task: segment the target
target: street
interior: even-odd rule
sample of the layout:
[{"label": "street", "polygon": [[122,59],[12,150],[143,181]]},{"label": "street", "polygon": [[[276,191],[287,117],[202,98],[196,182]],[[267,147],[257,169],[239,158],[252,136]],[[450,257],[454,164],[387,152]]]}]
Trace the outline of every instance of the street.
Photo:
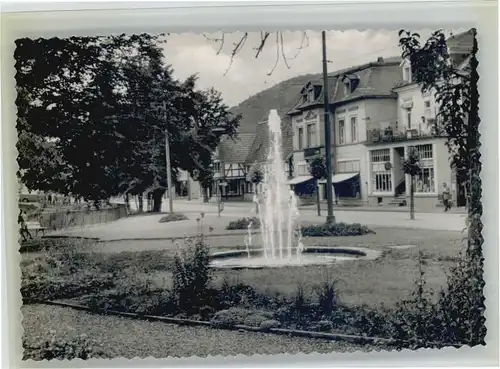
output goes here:
[{"label": "street", "polygon": [[[198,223],[197,219],[201,219],[201,213],[204,213],[203,225],[205,234],[212,227],[212,233],[219,234],[227,232],[226,227],[229,221],[239,218],[253,216],[252,204],[239,203],[235,205],[227,203],[219,218],[217,214],[217,205],[211,203],[207,204],[196,201],[189,201],[176,200],[174,204],[174,211],[185,214],[190,220],[167,223],[158,223],[165,214],[156,214],[137,216],[133,216],[108,223],[81,228],[76,228],[57,232],[57,234],[68,234],[89,237],[96,237],[102,240],[133,239],[158,239],[172,237],[182,237],[186,235],[195,235],[198,231]],[[369,211],[339,210],[335,209],[334,214],[337,222],[356,223],[374,227],[387,227],[429,230],[441,230],[460,231],[465,228],[465,215],[461,214],[441,213],[417,213],[414,220],[410,220],[408,213],[385,211],[381,212]],[[302,209],[300,213],[300,221],[319,224],[325,220],[326,212],[322,212],[322,217],[318,217],[315,209]],[[167,211],[169,201],[164,201],[162,210]]]}]

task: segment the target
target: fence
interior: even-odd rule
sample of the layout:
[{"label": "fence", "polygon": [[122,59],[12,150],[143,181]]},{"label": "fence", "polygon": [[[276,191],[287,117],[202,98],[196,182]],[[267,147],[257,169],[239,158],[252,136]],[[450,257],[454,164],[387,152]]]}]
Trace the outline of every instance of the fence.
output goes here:
[{"label": "fence", "polygon": [[111,222],[127,216],[127,210],[125,204],[115,204],[112,208],[96,210],[71,210],[52,212],[43,212],[40,216],[39,221],[41,226],[46,228],[56,230],[71,227],[83,227],[89,225]]}]

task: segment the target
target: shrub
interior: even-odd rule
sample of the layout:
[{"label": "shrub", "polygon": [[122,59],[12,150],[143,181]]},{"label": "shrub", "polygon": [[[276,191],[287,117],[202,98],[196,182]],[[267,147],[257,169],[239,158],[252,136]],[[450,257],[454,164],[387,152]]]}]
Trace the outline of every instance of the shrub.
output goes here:
[{"label": "shrub", "polygon": [[159,221],[159,223],[166,223],[176,221],[188,220],[189,218],[183,214],[179,213],[170,213],[167,215],[162,217]]},{"label": "shrub", "polygon": [[183,250],[182,254],[177,254],[174,259],[172,276],[173,284],[172,294],[180,310],[189,313],[197,313],[199,308],[207,304],[207,300],[209,300],[209,286],[212,280],[213,275],[210,266],[210,260],[209,256],[210,252],[209,247],[203,242],[203,238],[199,237],[194,242],[188,243],[187,249]]},{"label": "shrub", "polygon": [[31,359],[37,361],[58,359],[63,360],[81,359],[86,360],[94,358],[111,358],[115,355],[105,351],[101,343],[93,339],[88,338],[85,333],[67,340],[55,336],[55,332],[51,331],[48,337],[38,337],[39,343],[34,344],[30,343],[25,339],[23,339],[23,345],[24,349],[23,360],[27,360]]},{"label": "shrub", "polygon": [[254,289],[250,286],[246,285],[242,283],[230,283],[226,276],[223,281],[220,289],[218,292],[218,299],[220,307],[224,308],[228,308],[239,305],[245,305],[249,303],[249,302],[253,302],[257,299],[257,295]]},{"label": "shrub", "polygon": [[437,302],[433,303],[428,295],[424,293],[425,275],[422,267],[423,263],[421,254],[419,254],[420,275],[415,282],[416,287],[411,299],[401,302],[396,310],[391,316],[389,329],[393,337],[404,342],[400,345],[414,349],[424,347],[442,347],[452,345],[467,345],[472,346],[485,344],[486,327],[484,325],[485,320],[482,287],[483,282],[477,280],[478,271],[482,266],[466,254],[452,270],[448,278],[447,288],[441,291]]},{"label": "shrub", "polygon": [[338,301],[338,296],[339,292],[338,285],[340,280],[334,278],[330,270],[326,269],[324,275],[324,280],[320,283],[314,286],[317,294],[319,307],[320,307],[322,312],[327,316],[331,316],[332,313],[337,305]]},{"label": "shrub", "polygon": [[302,316],[305,312],[307,308],[310,301],[308,295],[305,284],[299,283],[296,288],[295,295],[294,293],[293,300],[293,306],[297,320],[300,322]]},{"label": "shrub", "polygon": [[262,322],[261,321],[260,328],[263,331],[267,331],[271,329],[272,328],[278,328],[282,325],[281,324],[279,321],[275,320],[266,320]]},{"label": "shrub", "polygon": [[239,324],[243,324],[245,320],[251,313],[251,311],[239,308],[230,308],[230,309],[218,311],[211,320],[212,326],[216,328],[231,328]]},{"label": "shrub", "polygon": [[212,317],[214,313],[214,309],[212,307],[208,306],[204,306],[200,308],[199,312],[200,320],[208,320]]},{"label": "shrub", "polygon": [[115,284],[116,276],[112,274],[97,275],[93,272],[77,274],[72,280],[62,276],[40,275],[34,275],[23,277],[21,285],[21,292],[24,304],[29,303],[35,300],[52,300],[57,299],[72,298],[92,293],[98,290],[102,290],[112,288]]},{"label": "shrub", "polygon": [[331,332],[333,329],[333,323],[330,321],[326,320],[322,320],[317,323],[315,328],[320,331],[323,332]]},{"label": "shrub", "polygon": [[332,223],[334,224],[311,225],[302,227],[301,231],[304,237],[320,237],[343,236],[357,236],[369,234],[373,234],[376,233],[367,227],[357,223],[353,224],[339,223]]},{"label": "shrub", "polygon": [[271,320],[274,314],[268,312],[255,310],[245,309],[233,307],[228,309],[217,311],[211,320],[212,326],[216,328],[231,328],[237,325],[246,325],[254,327],[260,327],[263,322]]},{"label": "shrub", "polygon": [[231,221],[226,228],[228,230],[235,230],[248,229],[248,228],[251,222],[252,224],[252,229],[256,229],[260,228],[260,220],[256,217],[244,217],[246,218],[241,218],[235,221]]},{"label": "shrub", "polygon": [[254,314],[249,315],[244,319],[243,324],[245,325],[253,327],[259,327],[261,326],[263,322],[268,321],[273,317],[273,314],[265,313],[256,313]]}]

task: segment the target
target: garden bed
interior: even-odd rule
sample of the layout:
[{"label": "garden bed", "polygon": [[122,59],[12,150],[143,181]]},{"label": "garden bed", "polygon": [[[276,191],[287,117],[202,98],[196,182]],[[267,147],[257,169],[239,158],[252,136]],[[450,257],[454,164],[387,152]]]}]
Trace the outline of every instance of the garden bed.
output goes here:
[{"label": "garden bed", "polygon": [[[418,251],[421,251],[428,279],[427,289],[437,291],[446,285],[445,272],[457,261],[461,234],[449,232],[434,232],[431,238],[423,232],[379,230],[375,233],[362,236],[321,238],[324,246],[353,245],[353,239],[367,247],[385,249],[383,256],[377,260],[361,260],[348,265],[339,264],[328,268],[322,266],[282,268],[278,270],[215,271],[213,281],[201,290],[204,296],[202,300],[188,301],[185,305],[193,308],[180,308],[175,292],[174,258],[175,250],[136,252],[113,254],[73,254],[65,257],[59,250],[37,258],[38,268],[33,268],[33,260],[26,259],[23,263],[23,286],[22,293],[27,303],[38,299],[65,299],[69,302],[84,305],[92,309],[108,309],[126,312],[212,321],[218,312],[234,309],[252,310],[255,314],[241,318],[231,318],[233,324],[248,324],[252,318],[258,330],[264,319],[270,321],[278,321],[281,328],[323,332],[334,331],[346,334],[363,335],[369,334],[388,339],[388,328],[382,323],[394,315],[392,311],[399,301],[410,297],[415,288],[414,280],[418,277]],[[419,246],[411,249],[393,249],[389,247],[404,242]],[[391,232],[392,242],[387,242],[388,236],[383,232]],[[306,238],[306,242],[316,242],[317,238]],[[191,295],[202,296],[198,292],[192,291]],[[214,245],[212,251],[219,249]]]}]

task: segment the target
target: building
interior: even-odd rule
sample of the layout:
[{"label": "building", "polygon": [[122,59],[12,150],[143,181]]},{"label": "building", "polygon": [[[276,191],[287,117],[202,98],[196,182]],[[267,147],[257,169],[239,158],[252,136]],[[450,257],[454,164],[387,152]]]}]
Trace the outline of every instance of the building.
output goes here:
[{"label": "building", "polygon": [[[266,119],[257,124],[254,133],[240,133],[233,139],[227,137],[222,140],[215,152],[213,162],[215,182],[211,192],[211,197],[219,193],[224,201],[252,201],[254,193],[262,190],[262,184],[254,184],[249,177],[251,171],[256,169],[263,172],[267,161],[267,157],[269,150],[269,131]],[[289,177],[293,176],[291,161],[292,159],[292,142],[291,121],[289,117],[284,116],[281,123],[282,129],[282,139],[283,163]]]},{"label": "building", "polygon": [[[266,119],[258,124],[257,123],[255,137],[245,162],[247,167],[251,169],[256,167],[260,171],[263,173],[266,165],[270,147],[270,139],[268,121]],[[286,116],[281,118],[281,123],[282,139],[281,146],[283,167],[288,178],[293,178],[293,139],[292,124],[290,117]],[[246,178],[249,183],[249,191],[246,199],[249,200],[253,199],[253,195],[256,191],[255,184],[252,183],[250,178]],[[262,184],[258,184],[257,192],[262,192]]]},{"label": "building", "polygon": [[221,141],[214,154],[213,166],[214,170],[214,185],[209,196],[212,197],[217,194],[221,195],[224,201],[242,201],[248,198],[248,194],[252,193],[250,184],[246,179],[250,166],[246,161],[256,135],[253,133],[240,133],[234,139],[226,137]]},{"label": "building", "polygon": [[[412,79],[410,62],[396,57],[386,59],[380,58],[374,62],[332,73],[328,77],[328,86],[332,141],[333,183],[337,204],[353,204],[404,205],[410,192],[410,178],[403,171],[403,162],[412,146],[420,153],[422,171],[415,180],[416,205],[423,207],[433,207],[440,204],[440,190],[443,182],[451,187],[455,204],[463,207],[465,199],[463,188],[450,166],[446,138],[437,134],[432,128],[436,121],[438,108],[433,93],[422,93],[420,86]],[[302,88],[297,104],[288,113],[292,120],[294,176],[291,182],[297,187],[311,181],[307,163],[317,155],[324,155],[324,136],[323,83],[319,81],[311,81]],[[450,38],[448,42],[449,51],[455,64],[466,66],[472,45],[472,34],[464,33]],[[326,199],[326,183],[320,189],[320,196]]]},{"label": "building", "polygon": [[[333,181],[337,202],[354,203],[367,203],[370,192],[367,173],[369,164],[365,143],[371,126],[375,123],[398,120],[396,107],[397,95],[392,89],[401,78],[400,58],[379,59],[375,62],[335,72],[328,76],[328,91],[330,102],[330,118],[332,129],[332,163],[334,175]],[[314,157],[325,153],[324,136],[323,81],[310,81],[301,91],[301,95],[297,103],[289,113],[292,120],[294,163],[297,176],[296,186],[311,180],[307,163]],[[326,199],[326,182],[320,188],[320,196]]]}]

